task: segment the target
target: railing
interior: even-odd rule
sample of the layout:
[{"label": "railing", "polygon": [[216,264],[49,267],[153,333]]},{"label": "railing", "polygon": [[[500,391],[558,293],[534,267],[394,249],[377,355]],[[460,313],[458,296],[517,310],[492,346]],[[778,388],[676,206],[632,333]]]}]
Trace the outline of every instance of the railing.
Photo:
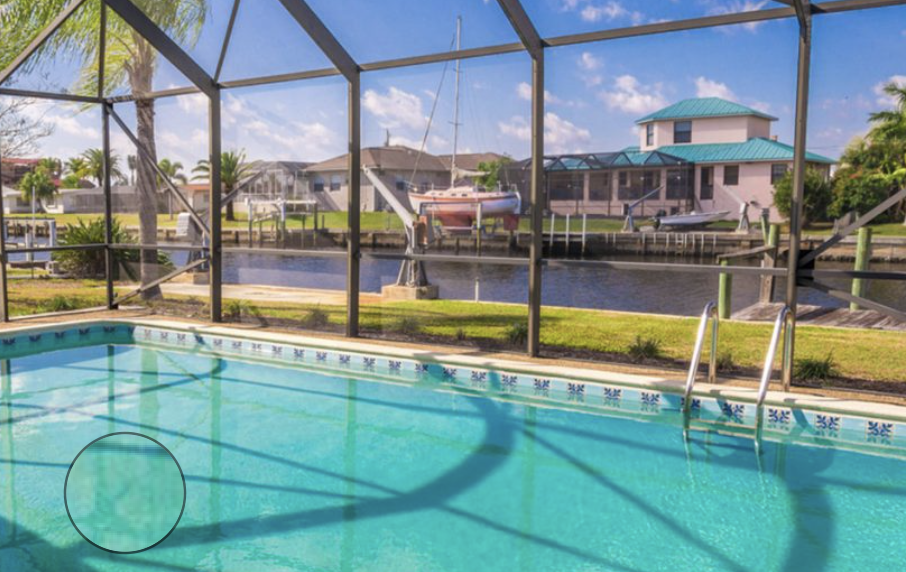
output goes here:
[{"label": "railing", "polygon": [[788,337],[791,331],[789,326],[794,316],[789,307],[784,306],[781,310],[777,317],[767,353],[759,387],[756,404],[758,409],[760,410],[764,402],[769,386],[773,370],[773,366],[780,341],[781,335],[784,335],[784,349],[782,357],[782,367],[784,372],[790,367],[789,342]]},{"label": "railing", "polygon": [[701,359],[708,323],[711,322],[711,344],[708,377],[708,383],[715,383],[717,367],[717,353],[719,320],[718,309],[714,302],[709,302],[703,311],[699,326],[691,363],[685,387],[683,407],[686,412],[690,409],[691,397]]}]

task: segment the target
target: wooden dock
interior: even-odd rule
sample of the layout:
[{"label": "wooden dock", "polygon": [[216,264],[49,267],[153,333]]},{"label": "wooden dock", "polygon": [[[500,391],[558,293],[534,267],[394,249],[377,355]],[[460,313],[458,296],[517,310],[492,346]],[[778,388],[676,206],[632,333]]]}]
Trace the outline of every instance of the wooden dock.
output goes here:
[{"label": "wooden dock", "polygon": [[[797,320],[799,324],[833,327],[875,329],[895,331],[906,331],[906,323],[872,310],[860,310],[852,311],[846,308],[831,308],[799,304],[797,311]],[[779,302],[768,304],[756,304],[743,309],[733,314],[731,319],[744,321],[763,322],[774,322],[782,306]]]}]

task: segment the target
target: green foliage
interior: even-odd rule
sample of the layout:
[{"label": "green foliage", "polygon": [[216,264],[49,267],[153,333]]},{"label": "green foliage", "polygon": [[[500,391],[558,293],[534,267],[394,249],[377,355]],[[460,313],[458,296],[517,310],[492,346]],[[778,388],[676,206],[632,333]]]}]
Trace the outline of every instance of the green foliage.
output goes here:
[{"label": "green foliage", "polygon": [[[185,184],[188,182],[187,177],[182,173],[184,166],[179,162],[164,158],[158,162],[159,169],[168,177],[171,182]],[[158,185],[163,187],[164,181],[158,176]]]},{"label": "green foliage", "polygon": [[839,377],[839,372],[835,361],[832,354],[828,354],[825,358],[821,359],[809,358],[804,358],[796,360],[794,368],[794,377],[800,380],[815,382],[826,382],[831,380],[832,378]]},{"label": "green foliage", "polygon": [[[53,252],[53,259],[64,274],[76,278],[104,278],[106,270],[105,250],[100,248],[89,250],[69,250]],[[102,217],[87,221],[80,219],[77,224],[67,226],[59,241],[60,246],[69,246],[91,244],[105,244],[105,225]],[[114,279],[118,279],[122,268],[130,280],[137,280],[133,265],[139,261],[139,252],[132,250],[114,250]],[[112,221],[112,242],[123,244],[133,243],[132,239],[115,217]],[[164,252],[158,252],[158,262],[166,272],[173,268],[170,258]]]},{"label": "green foliage", "polygon": [[260,318],[262,314],[259,308],[255,305],[244,300],[234,299],[230,299],[226,304],[223,311],[225,317],[233,321],[241,321],[245,318]]},{"label": "green foliage", "polygon": [[79,305],[68,298],[61,295],[57,295],[52,298],[42,305],[43,310],[47,312],[61,312],[70,311],[78,309]]},{"label": "green foliage", "polygon": [[462,328],[458,328],[456,332],[455,337],[456,341],[463,342],[467,340],[467,336],[466,331]]},{"label": "green foliage", "polygon": [[487,162],[480,162],[478,166],[478,170],[484,172],[485,174],[476,178],[475,180],[477,184],[484,187],[489,190],[495,190],[503,177],[501,176],[503,171],[512,160],[506,156],[498,160]]},{"label": "green foliage", "polygon": [[23,201],[31,202],[33,191],[37,200],[42,201],[52,199],[57,190],[50,175],[43,169],[38,168],[24,175],[19,183],[19,188],[22,194]]},{"label": "green foliage", "polygon": [[416,317],[410,316],[401,316],[392,326],[393,331],[405,335],[415,335],[419,333],[421,329],[421,323]]},{"label": "green foliage", "polygon": [[[862,169],[856,170],[850,167],[844,167],[838,171],[834,178],[833,189],[833,199],[828,211],[832,217],[839,218],[851,211],[855,211],[863,215],[889,197],[890,189],[889,181],[884,175],[868,172]],[[881,216],[875,221],[884,222],[888,217]]]},{"label": "green foliage", "polygon": [[[227,151],[221,153],[221,182],[224,195],[228,195],[251,173],[251,167],[246,161],[245,151]],[[210,181],[210,162],[202,159],[192,171],[194,173],[193,180]],[[235,221],[232,199],[226,203],[226,220]]]},{"label": "green foliage", "polygon": [[[91,178],[97,185],[101,186],[104,172],[104,155],[102,149],[92,148],[83,152],[82,157],[84,161],[84,176]],[[123,174],[119,167],[119,157],[111,152],[110,157],[110,162],[111,166],[110,173],[112,179],[123,179]]]},{"label": "green foliage", "polygon": [[81,188],[82,180],[80,177],[74,174],[70,174],[65,176],[61,182],[61,188],[68,189],[76,189]]},{"label": "green foliage", "polygon": [[325,329],[329,324],[329,316],[326,311],[319,307],[316,307],[309,310],[303,321],[304,327],[314,329]]},{"label": "green foliage", "polygon": [[723,372],[729,372],[735,370],[736,366],[734,362],[733,353],[729,351],[725,351],[718,354],[717,359],[717,370]]},{"label": "green foliage", "polygon": [[646,338],[638,334],[634,341],[626,351],[632,361],[639,363],[649,360],[658,358],[662,355],[661,344],[660,340],[653,338]]},{"label": "green foliage", "polygon": [[528,325],[524,322],[516,322],[509,327],[506,332],[506,338],[509,343],[516,346],[523,346],[527,344],[528,336]]},{"label": "green foliage", "polygon": [[[806,172],[804,189],[803,222],[804,226],[814,222],[826,220],[828,216],[828,208],[833,198],[833,188],[831,183],[821,171],[809,167]],[[788,171],[784,177],[775,185],[774,198],[774,205],[785,218],[790,219],[793,191],[793,171]]]}]

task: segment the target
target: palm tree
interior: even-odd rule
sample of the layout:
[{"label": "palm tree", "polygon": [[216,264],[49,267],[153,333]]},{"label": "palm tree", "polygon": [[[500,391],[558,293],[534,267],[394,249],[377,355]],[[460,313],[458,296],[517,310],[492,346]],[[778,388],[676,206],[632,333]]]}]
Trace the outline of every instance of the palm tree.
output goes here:
[{"label": "palm tree", "polygon": [[[105,90],[109,93],[127,86],[133,95],[151,93],[158,55],[155,49],[136,31],[115,14],[108,10],[106,51],[104,62]],[[100,54],[99,35],[101,2],[86,2],[72,16],[69,22],[49,38],[42,50],[61,58],[72,58],[81,64],[80,77],[73,91],[88,95],[97,95]],[[5,0],[0,11],[0,27],[3,31],[3,41],[0,47],[0,69],[5,68],[68,4],[70,0]],[[153,165],[157,162],[155,139],[155,100],[138,98],[136,102],[136,136],[150,157],[137,163],[136,189],[139,199],[140,243],[152,244],[157,241],[157,183]],[[209,0],[131,0],[137,7],[180,46],[191,46],[196,43],[209,12]],[[140,272],[142,285],[153,281],[158,277],[157,251],[149,250],[141,252]],[[159,289],[149,289],[142,296],[155,297],[159,295]],[[34,62],[41,58],[29,58]]]},{"label": "palm tree", "polygon": [[89,175],[88,164],[84,157],[80,156],[76,157],[73,157],[66,161],[65,166],[66,171],[70,174],[81,179]]},{"label": "palm tree", "polygon": [[[92,148],[83,152],[82,157],[86,164],[86,176],[94,179],[99,186],[103,185],[104,165],[104,154],[102,149]],[[122,178],[122,173],[118,166],[119,162],[119,157],[111,152],[110,157],[110,172],[111,178]]]},{"label": "palm tree", "polygon": [[[894,108],[870,114],[870,120],[873,125],[868,135],[876,162],[876,167],[880,172],[893,187],[892,192],[896,192],[904,182],[902,174],[903,170],[906,165],[906,83],[889,82],[883,89],[885,94],[889,96],[894,102]],[[906,209],[906,201],[901,201],[898,209],[902,214]]]},{"label": "palm tree", "polygon": [[31,203],[33,192],[37,203],[39,203],[43,210],[43,202],[52,199],[57,192],[57,189],[51,177],[51,174],[39,167],[23,176],[19,183],[19,187],[23,200],[27,203]]},{"label": "palm tree", "polygon": [[[183,167],[182,163],[178,162],[173,162],[166,158],[160,161],[158,165],[161,172],[172,182],[174,181],[183,184],[187,183],[187,177],[182,173]],[[173,216],[172,197],[172,193],[167,191],[168,216],[172,220]],[[164,181],[158,176],[158,186],[164,187]]]},{"label": "palm tree", "polygon": [[55,179],[59,178],[62,173],[62,162],[56,158],[47,157],[39,160],[36,166],[36,169],[46,173],[50,178]]},{"label": "palm tree", "polygon": [[[221,154],[221,170],[222,192],[225,196],[231,194],[237,187],[249,174],[251,170],[250,166],[246,161],[246,156],[244,152],[226,151]],[[196,173],[192,180],[210,180],[210,162],[202,159],[191,172]],[[233,201],[229,200],[226,204],[226,221],[235,221]]]}]

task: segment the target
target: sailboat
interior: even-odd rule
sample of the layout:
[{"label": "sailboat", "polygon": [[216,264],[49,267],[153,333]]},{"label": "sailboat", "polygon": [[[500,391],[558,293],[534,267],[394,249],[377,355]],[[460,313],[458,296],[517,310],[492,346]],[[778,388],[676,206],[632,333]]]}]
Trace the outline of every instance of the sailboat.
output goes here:
[{"label": "sailboat", "polygon": [[[421,192],[410,189],[408,196],[412,207],[416,214],[421,216],[430,215],[440,222],[441,226],[448,229],[471,229],[478,218],[503,218],[505,230],[515,230],[518,226],[521,209],[521,198],[518,192],[503,189],[491,190],[475,185],[457,185],[458,175],[465,174],[473,176],[481,174],[458,169],[456,163],[458,142],[460,91],[461,61],[457,58],[455,73],[454,115],[453,122],[454,130],[450,188],[438,189]],[[457,17],[456,50],[461,50],[462,17]]]}]

